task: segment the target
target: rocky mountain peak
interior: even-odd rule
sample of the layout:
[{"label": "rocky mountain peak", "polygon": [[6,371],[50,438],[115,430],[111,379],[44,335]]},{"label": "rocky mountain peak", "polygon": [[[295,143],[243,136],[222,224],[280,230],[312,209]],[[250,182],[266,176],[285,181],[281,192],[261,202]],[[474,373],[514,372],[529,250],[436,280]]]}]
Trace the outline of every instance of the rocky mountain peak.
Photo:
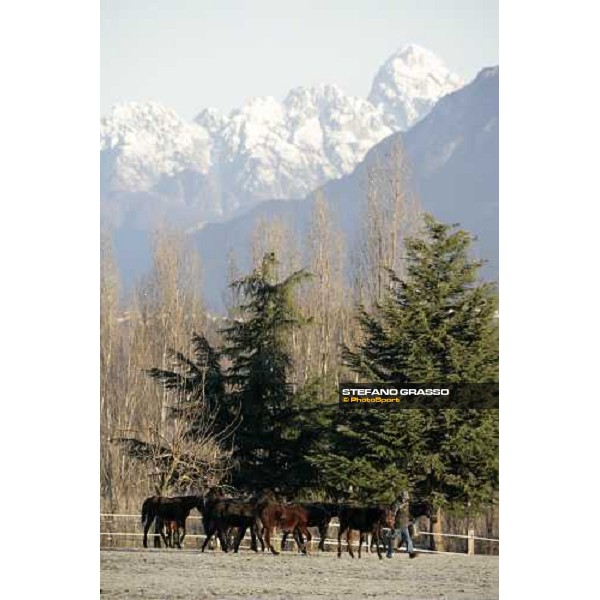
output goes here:
[{"label": "rocky mountain peak", "polygon": [[461,77],[448,69],[441,59],[432,52],[415,44],[410,44],[401,48],[387,59],[375,76],[368,99],[384,113],[387,125],[395,130],[406,130],[426,115],[440,98],[462,87],[465,82]]}]

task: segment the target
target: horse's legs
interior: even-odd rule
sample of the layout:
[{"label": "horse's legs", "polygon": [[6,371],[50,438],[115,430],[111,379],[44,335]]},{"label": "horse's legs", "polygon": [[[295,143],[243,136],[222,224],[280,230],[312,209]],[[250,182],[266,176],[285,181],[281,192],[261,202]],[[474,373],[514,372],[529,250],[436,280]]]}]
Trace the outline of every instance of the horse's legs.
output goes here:
[{"label": "horse's legs", "polygon": [[256,536],[260,542],[261,546],[261,551],[264,552],[265,550],[265,542],[264,538],[265,534],[265,528],[260,518],[256,518],[253,526]]},{"label": "horse's legs", "polygon": [[261,552],[265,552],[266,545],[264,540],[265,528],[261,526],[259,530],[258,527],[256,533],[261,545]]},{"label": "horse's legs", "polygon": [[257,538],[254,524],[250,526],[251,544],[251,548],[254,552],[258,552],[257,542]]},{"label": "horse's legs", "polygon": [[182,544],[186,535],[186,520],[184,519],[179,525],[182,531],[182,535],[179,538],[179,543]]},{"label": "horse's legs", "polygon": [[172,523],[169,521],[163,521],[158,517],[156,522],[161,536],[167,548],[173,547],[173,536]]},{"label": "horse's legs", "polygon": [[[304,525],[299,527],[298,533],[300,540],[302,543],[302,554],[308,554],[308,549],[307,544],[312,540],[312,536],[308,528]],[[303,541],[302,536],[303,532],[306,537],[306,542]]]},{"label": "horse's legs", "polygon": [[204,552],[206,547],[214,533],[215,530],[212,524],[212,523],[209,522],[204,524],[206,538],[201,548],[201,552]]},{"label": "horse's legs", "polygon": [[358,553],[358,557],[361,558],[361,549],[364,539],[364,535],[362,531],[360,531],[359,534],[359,542]]},{"label": "horse's legs", "polygon": [[222,551],[226,553],[228,552],[228,545],[226,537],[222,529],[219,527],[217,530],[217,534],[220,542]]},{"label": "horse's legs", "polygon": [[370,544],[369,546],[369,550],[372,552],[375,541],[375,537],[373,536],[371,536]]},{"label": "horse's legs", "polygon": [[168,545],[163,532],[163,526],[164,524],[162,520],[159,516],[156,516],[154,523],[154,539],[153,544],[155,548],[160,548],[161,544],[160,540],[162,537],[165,542],[165,545],[169,546]]},{"label": "horse's legs", "polygon": [[221,547],[224,552],[228,552],[228,546],[226,538],[222,529],[218,521],[214,522],[208,522],[204,523],[205,531],[206,538],[202,546],[201,550],[203,553],[213,536],[217,537],[221,545]]},{"label": "horse's legs", "polygon": [[337,552],[338,558],[341,557],[341,539],[344,532],[346,528],[345,525],[340,524],[340,526],[338,532],[338,550]]},{"label": "horse's legs", "polygon": [[233,527],[227,527],[224,532],[224,537],[226,541],[227,548],[233,547],[235,545],[235,541],[239,532],[239,528],[235,528],[236,530],[235,534],[233,533],[234,529]]},{"label": "horse's legs", "polygon": [[354,558],[354,554],[352,550],[352,546],[351,535],[352,529],[348,526],[347,533],[347,541],[348,551],[351,557]]},{"label": "horse's legs", "polygon": [[[239,547],[245,535],[247,528],[247,526],[240,526],[233,545],[234,549],[234,553],[238,553]],[[252,533],[251,531],[251,535],[252,537]]]},{"label": "horse's legs", "polygon": [[301,535],[299,527],[295,527],[292,531],[292,535],[295,542],[297,546],[297,551],[299,552],[303,552],[304,550],[304,541],[302,535]]},{"label": "horse's legs", "polygon": [[240,545],[243,538],[243,535],[245,535],[245,529],[243,526],[239,526],[241,527],[238,527],[232,544],[230,542],[229,546],[233,548],[234,553],[237,553],[239,550],[239,545]]},{"label": "horse's legs", "polygon": [[[296,526],[292,531],[293,538],[296,543],[298,552],[302,552],[303,547],[305,543],[302,533],[300,529],[300,526]],[[285,535],[286,535],[290,532],[286,530]],[[310,537],[310,532],[309,535]]]},{"label": "horse's legs", "polygon": [[380,543],[383,544],[384,551],[385,549],[385,540],[382,535],[381,537],[380,535],[379,540],[378,542],[377,539],[371,532],[371,542],[369,545],[369,550],[371,551],[373,550],[373,546],[375,546]]},{"label": "horse's legs", "polygon": [[161,527],[161,536],[166,543],[167,547],[174,548],[174,541],[176,533],[177,525],[172,521],[163,521],[163,527]]},{"label": "horse's legs", "polygon": [[177,523],[176,525],[172,532],[172,547],[177,547],[178,549],[182,549],[181,548],[179,533],[179,526]]},{"label": "horse's legs", "polygon": [[373,529],[372,535],[376,540],[376,544],[377,554],[379,559],[382,559],[382,555],[380,546],[381,534],[381,527],[377,527]]},{"label": "horse's legs", "polygon": [[[303,548],[302,552],[306,554],[308,553],[308,545],[312,540],[312,534],[307,526],[299,526],[299,537],[303,544]],[[304,541],[302,536],[303,532],[306,537],[306,541]]]},{"label": "horse's legs", "polygon": [[271,542],[271,528],[269,527],[265,527],[265,541],[267,548],[275,555],[280,554],[276,551]]},{"label": "horse's legs", "polygon": [[[284,530],[281,542],[281,551],[284,551],[287,539],[289,532]],[[294,538],[295,540],[295,535]]]},{"label": "horse's legs", "polygon": [[321,551],[325,551],[325,541],[327,534],[328,530],[329,522],[325,522],[320,524],[319,529],[320,540],[318,545],[318,549]]},{"label": "horse's legs", "polygon": [[146,521],[144,524],[143,547],[146,548],[148,547],[147,539],[148,535],[148,532],[151,526],[154,519],[150,519],[149,515]]}]

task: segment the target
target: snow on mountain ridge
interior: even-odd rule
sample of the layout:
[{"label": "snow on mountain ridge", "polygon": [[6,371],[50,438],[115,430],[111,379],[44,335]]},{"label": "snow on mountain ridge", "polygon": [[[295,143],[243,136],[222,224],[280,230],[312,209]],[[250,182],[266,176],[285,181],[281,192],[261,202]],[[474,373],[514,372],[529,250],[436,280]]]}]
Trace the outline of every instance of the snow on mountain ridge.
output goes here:
[{"label": "snow on mountain ridge", "polygon": [[[256,97],[226,115],[214,109],[204,109],[191,123],[183,120],[175,112],[156,103],[128,103],[115,106],[111,114],[101,120],[101,145],[103,188],[109,195],[113,192],[144,192],[164,194],[164,189],[202,190],[202,193],[186,192],[186,206],[197,205],[199,220],[216,215],[226,216],[239,209],[269,198],[298,198],[327,181],[350,173],[370,149],[387,136],[410,125],[427,114],[438,98],[460,86],[463,80],[450,72],[434,54],[411,44],[391,56],[376,74],[369,99],[347,96],[338,86],[330,84],[293,88],[282,102],[270,97]],[[210,213],[203,211],[207,190],[213,195]],[[203,178],[198,184],[189,185],[190,173]],[[186,183],[168,184],[186,175]]]},{"label": "snow on mountain ridge", "polygon": [[110,179],[109,184],[112,190],[144,191],[156,184],[162,175],[173,175],[187,168],[207,173],[211,165],[210,160],[211,137],[206,129],[196,124],[183,121],[175,111],[155,102],[129,102],[116,105],[110,115],[101,119],[101,153],[107,154],[113,159],[110,171],[102,174]]},{"label": "snow on mountain ridge", "polygon": [[400,49],[385,62],[376,75],[368,99],[386,115],[386,123],[395,130],[406,130],[426,115],[440,98],[463,86],[465,82],[462,78],[449,70],[441,60],[432,52],[415,44],[409,44]]}]

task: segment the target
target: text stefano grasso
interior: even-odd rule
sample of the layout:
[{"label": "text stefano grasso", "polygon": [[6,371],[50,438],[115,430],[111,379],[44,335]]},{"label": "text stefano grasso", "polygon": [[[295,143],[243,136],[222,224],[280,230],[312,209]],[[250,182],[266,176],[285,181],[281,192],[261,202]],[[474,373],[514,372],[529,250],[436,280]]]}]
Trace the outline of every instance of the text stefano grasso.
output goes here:
[{"label": "text stefano grasso", "polygon": [[344,388],[341,392],[343,396],[398,396],[422,395],[431,396],[450,395],[450,388],[400,388],[400,389],[389,387],[391,388]]},{"label": "text stefano grasso", "polygon": [[362,405],[384,405],[407,409],[431,408],[494,409],[499,409],[499,386],[497,382],[481,383],[411,383],[401,384],[376,382],[372,383],[346,383],[339,384],[338,393],[338,406],[343,407]]}]

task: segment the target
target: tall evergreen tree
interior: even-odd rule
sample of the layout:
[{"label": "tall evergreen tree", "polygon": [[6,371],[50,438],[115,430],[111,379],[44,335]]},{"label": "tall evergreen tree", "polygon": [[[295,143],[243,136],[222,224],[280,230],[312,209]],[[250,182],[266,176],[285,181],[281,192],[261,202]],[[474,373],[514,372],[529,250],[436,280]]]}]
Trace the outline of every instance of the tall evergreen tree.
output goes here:
[{"label": "tall evergreen tree", "polygon": [[[392,286],[371,312],[363,307],[359,309],[359,321],[364,337],[358,349],[345,348],[344,357],[350,367],[365,381],[404,383],[472,383],[497,381],[498,369],[496,295],[492,284],[477,282],[477,273],[482,263],[471,259],[469,253],[473,238],[466,232],[439,222],[427,214],[423,235],[406,241],[406,276],[403,280],[390,271]],[[333,438],[333,451],[327,456],[312,456],[313,463],[342,489],[352,489],[354,496],[388,499],[408,485],[419,495],[438,501],[472,506],[490,501],[497,486],[497,411],[435,410],[426,409],[393,411],[379,408],[344,412],[339,415]]]},{"label": "tall evergreen tree", "polygon": [[232,398],[240,407],[241,423],[236,433],[236,458],[239,466],[233,482],[240,487],[258,489],[266,487],[284,488],[290,485],[295,472],[298,444],[298,427],[294,420],[296,414],[293,383],[288,380],[292,365],[289,342],[293,330],[305,324],[306,320],[294,306],[293,293],[296,286],[310,275],[304,270],[297,271],[279,282],[277,276],[277,261],[274,253],[266,253],[258,270],[231,283],[234,289],[243,300],[235,318],[222,330],[226,343],[224,354],[232,361],[227,375]]},{"label": "tall evergreen tree", "polygon": [[345,358],[350,366],[363,377],[399,383],[416,382],[452,383],[457,382],[491,382],[497,380],[498,364],[497,328],[495,318],[497,307],[496,295],[492,284],[477,282],[478,271],[483,262],[470,259],[469,251],[474,238],[463,230],[452,231],[452,226],[438,222],[429,215],[424,215],[425,227],[424,236],[407,240],[406,247],[407,276],[402,281],[391,271],[392,286],[388,294],[373,312],[368,312],[364,307],[359,310],[359,322],[365,334],[365,342],[355,351],[346,348]]},{"label": "tall evergreen tree", "polygon": [[219,351],[212,347],[204,335],[193,333],[192,338],[192,355],[187,356],[181,352],[171,349],[167,352],[174,363],[174,369],[166,369],[152,368],[145,372],[163,386],[165,390],[171,393],[175,401],[169,408],[172,417],[182,419],[187,422],[186,436],[192,438],[205,427],[207,415],[214,421],[215,429],[219,431],[230,429],[236,418],[226,395],[225,379],[221,366],[221,356]]}]

